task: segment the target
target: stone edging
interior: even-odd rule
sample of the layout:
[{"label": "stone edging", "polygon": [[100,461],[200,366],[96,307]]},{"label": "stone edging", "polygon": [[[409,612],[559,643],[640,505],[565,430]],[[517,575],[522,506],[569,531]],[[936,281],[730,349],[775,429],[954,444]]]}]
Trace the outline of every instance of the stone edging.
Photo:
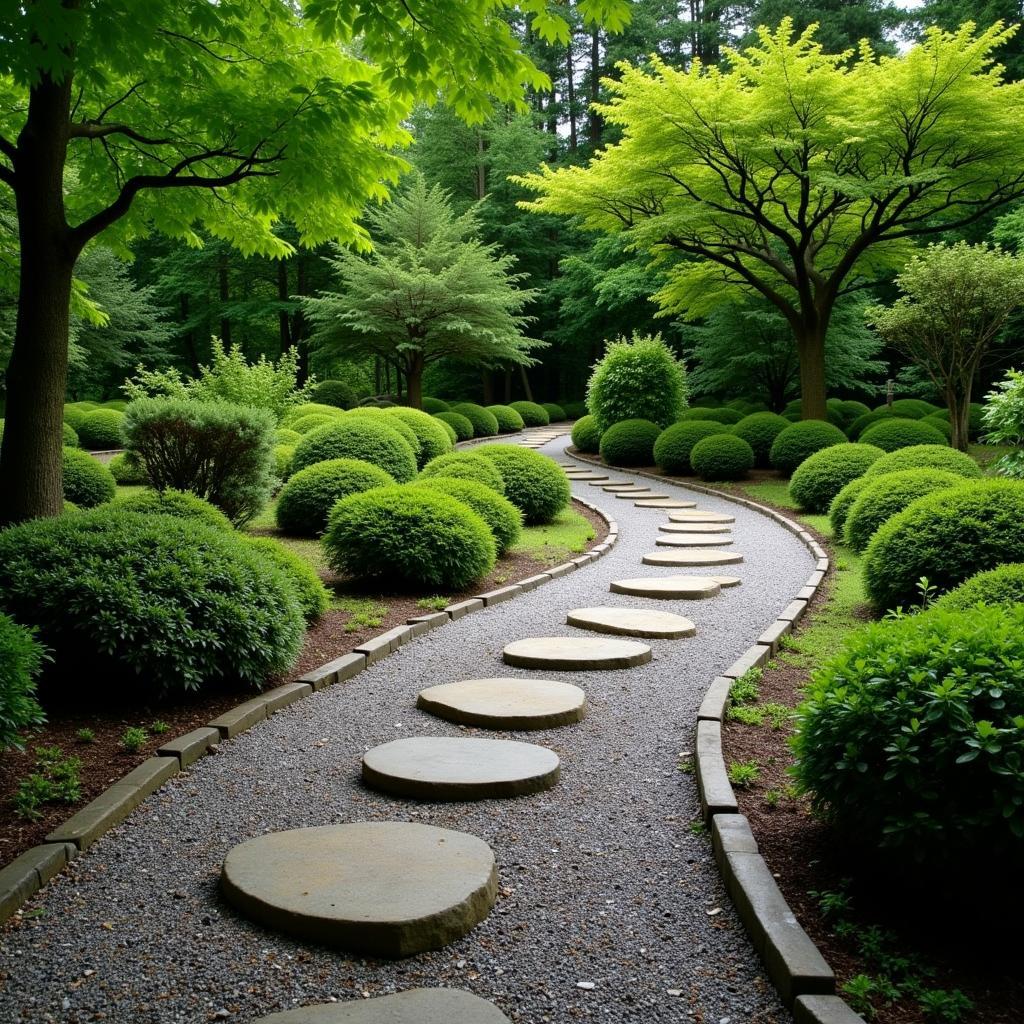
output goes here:
[{"label": "stone edging", "polygon": [[104,834],[126,819],[130,813],[169,779],[218,747],[221,740],[233,738],[285,707],[331,685],[348,680],[414,638],[454,620],[525,593],[596,561],[610,550],[618,538],[618,523],[594,504],[574,496],[574,500],[600,517],[608,526],[607,538],[580,556],[513,584],[450,605],[442,611],[410,618],[404,626],[395,627],[367,640],[353,651],[240,704],[211,720],[207,725],[163,743],[154,755],[141,763],[50,832],[43,843],[29,849],[0,870],[0,923],[8,919],[38,890]]},{"label": "stone edging", "polygon": [[736,797],[729,781],[722,748],[722,725],[725,719],[732,683],[751,669],[761,667],[778,651],[783,637],[792,631],[821,585],[830,566],[827,552],[803,526],[773,509],[737,495],[642,470],[607,466],[596,457],[578,452],[574,446],[566,452],[582,462],[629,473],[719,498],[751,509],[775,521],[802,541],[815,558],[815,570],[784,610],[749,649],[711,683],[698,710],[694,764],[703,817],[711,829],[715,860],[735,907],[783,1003],[793,1012],[795,1024],[865,1024],[836,992],[835,975],[788,905],[759,850],[745,815],[740,814]]}]

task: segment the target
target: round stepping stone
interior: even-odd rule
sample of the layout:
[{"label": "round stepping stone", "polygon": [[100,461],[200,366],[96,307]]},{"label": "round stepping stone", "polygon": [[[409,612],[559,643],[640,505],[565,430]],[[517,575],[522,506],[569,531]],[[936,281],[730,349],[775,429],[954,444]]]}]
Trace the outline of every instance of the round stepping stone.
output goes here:
[{"label": "round stepping stone", "polygon": [[742,563],[743,555],[734,552],[712,551],[688,548],[674,551],[658,551],[643,555],[642,560],[643,564],[669,566],[706,566]]},{"label": "round stepping stone", "polygon": [[649,662],[652,657],[651,647],[635,641],[601,638],[579,637],[537,637],[514,641],[505,647],[503,652],[504,662],[518,667],[575,670],[619,669],[637,666]]},{"label": "round stepping stone", "polygon": [[272,1014],[260,1019],[253,1024],[510,1024],[509,1019],[493,1004],[468,992],[442,988],[427,989],[419,988],[381,997],[368,999],[354,998],[343,1002],[312,1005]]},{"label": "round stepping stone", "polygon": [[664,497],[653,497],[641,498],[634,503],[636,507],[644,508],[667,509],[678,509],[695,508],[696,502],[685,501]]},{"label": "round stepping stone", "polygon": [[552,751],[538,745],[509,740],[461,737],[426,737],[402,738],[374,747],[363,756],[362,779],[373,788],[394,795],[424,800],[472,800],[521,796],[553,788],[558,782],[560,766],[559,757]]},{"label": "round stepping stone", "polygon": [[[662,495],[651,492],[643,495],[644,500],[656,500],[667,499],[668,495]],[[622,492],[615,494],[615,497],[621,499],[634,499],[637,492]]]},{"label": "round stepping stone", "polygon": [[693,600],[712,597],[720,593],[721,586],[720,577],[677,575],[678,576],[644,577],[613,581],[610,585],[610,592],[657,599],[672,599]]},{"label": "round stepping stone", "polygon": [[742,582],[741,578],[732,576],[724,576],[720,575],[711,577],[713,579],[723,588],[729,588],[739,586]]},{"label": "round stepping stone", "polygon": [[641,487],[633,483],[627,481],[625,482],[613,482],[602,485],[602,489],[608,492],[630,491],[633,492],[650,490],[647,488]]},{"label": "round stepping stone", "polygon": [[731,534],[708,535],[696,533],[685,533],[658,536],[655,543],[660,546],[679,547],[701,547],[730,545],[734,542]]},{"label": "round stepping stone", "polygon": [[675,523],[670,523],[659,525],[658,529],[663,532],[674,533],[709,534],[731,534],[731,525],[705,522]]},{"label": "round stepping stone", "polygon": [[668,612],[654,610],[617,607],[596,607],[571,610],[567,616],[567,623],[574,626],[599,632],[650,638],[679,638],[693,636],[697,632],[694,624],[684,617]]},{"label": "round stepping stone", "polygon": [[488,678],[462,681],[433,686],[420,691],[417,700],[418,707],[446,720],[497,729],[548,729],[578,722],[586,715],[587,707],[584,691],[575,685],[551,680],[511,678]]},{"label": "round stepping stone", "polygon": [[300,938],[336,946],[357,954],[394,959],[439,949],[463,936],[488,915],[496,899],[498,879],[493,852],[481,838],[465,833],[412,822],[361,822],[268,833],[237,845],[227,852],[220,881],[227,901],[239,911],[259,923]]},{"label": "round stepping stone", "polygon": [[574,480],[597,481],[607,481],[607,476],[584,471],[582,472],[566,472],[567,479]]},{"label": "round stepping stone", "polygon": [[670,521],[678,523],[700,522],[722,524],[730,524],[735,522],[735,517],[728,514],[693,509],[693,511],[679,512],[680,513],[670,512],[669,517]]},{"label": "round stepping stone", "polygon": [[600,487],[603,489],[616,486],[635,486],[628,481],[620,480],[606,480],[608,481],[600,482],[594,481],[592,485]]}]

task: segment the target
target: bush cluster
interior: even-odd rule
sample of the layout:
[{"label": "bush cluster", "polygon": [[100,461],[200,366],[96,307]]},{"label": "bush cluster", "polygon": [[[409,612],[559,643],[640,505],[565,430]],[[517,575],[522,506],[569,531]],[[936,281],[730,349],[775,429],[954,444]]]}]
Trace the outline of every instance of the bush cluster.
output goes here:
[{"label": "bush cluster", "polygon": [[858,440],[864,431],[874,425],[884,420],[894,418],[895,414],[885,407],[866,413],[853,420],[846,432],[851,440]]},{"label": "bush cluster", "polygon": [[550,420],[547,412],[540,404],[530,401],[516,401],[509,405],[521,418],[526,427],[536,427],[549,425]]},{"label": "bush cluster", "polygon": [[479,405],[472,403],[460,403],[452,408],[452,411],[457,413],[469,420],[472,425],[474,437],[490,437],[498,435],[498,422],[494,415]]},{"label": "bush cluster", "polygon": [[678,475],[685,475],[692,472],[691,455],[693,447],[703,439],[711,436],[731,433],[731,428],[715,421],[697,420],[683,420],[671,425],[660,433],[654,444],[653,455],[655,464],[665,472]]},{"label": "bush cluster", "polygon": [[743,479],[754,465],[755,459],[752,447],[744,440],[732,434],[716,434],[704,438],[695,444],[690,454],[690,462],[695,472],[705,481],[722,481]]},{"label": "bush cluster", "polygon": [[516,432],[523,429],[525,423],[524,419],[516,409],[506,405],[492,405],[485,408],[495,417],[498,424],[498,432],[502,434]]},{"label": "bush cluster", "polygon": [[343,415],[343,410],[333,405],[313,402],[308,402],[300,404],[289,406],[280,418],[280,427],[292,429],[292,424],[296,421],[311,415],[325,416],[337,419]]},{"label": "bush cluster", "polygon": [[702,408],[689,409],[678,417],[678,421],[689,421],[696,420],[716,422],[728,426],[734,426],[746,418],[743,412],[729,407],[713,408]]},{"label": "bush cluster", "polygon": [[866,444],[873,444],[887,452],[892,452],[902,448],[920,445],[942,445],[946,443],[945,435],[937,428],[920,420],[912,420],[896,418],[892,418],[875,424],[861,433],[860,440]]},{"label": "bush cluster", "polygon": [[[418,435],[409,424],[398,418],[387,419],[384,414],[388,410],[377,406],[370,407],[358,407],[349,413],[346,418],[351,420],[355,419],[368,420],[375,423],[383,424],[403,437],[413,452],[418,467],[422,457],[422,444]],[[387,409],[398,408],[397,406],[391,406]]]},{"label": "bush cluster", "polygon": [[458,441],[471,440],[474,436],[474,425],[465,415],[452,411],[433,414],[438,421],[443,423],[450,427],[456,435]]},{"label": "bush cluster", "polygon": [[284,533],[295,536],[316,537],[325,531],[331,507],[341,498],[376,487],[394,485],[394,478],[382,469],[365,461],[352,458],[338,458],[315,463],[294,474],[279,494],[275,512],[277,525]]},{"label": "bush cluster", "polygon": [[940,411],[940,407],[924,400],[911,398],[894,400],[890,407],[880,406],[876,411],[884,410],[888,407],[892,414],[898,417],[910,419],[920,419]]},{"label": "bush cluster", "polygon": [[574,423],[571,434],[572,443],[580,452],[594,454],[600,452],[601,433],[593,416],[588,414],[582,416]]},{"label": "bush cluster", "polygon": [[494,538],[497,554],[502,555],[519,540],[522,528],[522,514],[514,505],[493,489],[481,483],[471,480],[439,476],[422,478],[416,481],[415,486],[427,487],[460,501],[475,511],[487,524]]},{"label": "bush cluster", "polygon": [[832,501],[846,485],[863,474],[883,453],[881,449],[865,443],[840,443],[820,450],[807,457],[794,472],[790,480],[789,494],[803,510],[814,512],[822,512],[828,509]]},{"label": "bush cluster", "polygon": [[782,416],[769,412],[759,412],[744,416],[733,426],[733,433],[748,443],[754,452],[756,467],[767,468],[771,465],[770,458],[771,448],[778,434],[791,425],[789,420]]},{"label": "bush cluster", "polygon": [[848,437],[837,427],[824,421],[816,420],[803,420],[791,424],[776,436],[769,453],[771,464],[785,475],[791,475],[805,459],[816,452],[832,446],[845,443]]},{"label": "bush cluster", "polygon": [[320,414],[309,414],[289,421],[289,425],[288,429],[292,432],[300,435],[304,435],[320,427],[336,422],[339,417]]},{"label": "bush cluster", "polygon": [[522,512],[526,523],[533,524],[550,522],[570,503],[571,489],[565,473],[550,459],[532,450],[513,445],[487,444],[479,447],[476,452],[490,459],[501,475],[504,483],[506,498]]},{"label": "bush cluster", "polygon": [[275,463],[275,473],[278,479],[282,482],[287,481],[291,474],[292,463],[294,458],[295,448],[295,444],[275,444],[273,451]]},{"label": "bush cluster", "polygon": [[116,494],[117,483],[109,469],[83,450],[64,447],[62,451],[63,498],[83,508],[89,508],[112,500]]},{"label": "bush cluster", "polygon": [[142,485],[148,483],[148,479],[144,466],[140,464],[138,460],[126,453],[118,453],[106,464],[118,485]]},{"label": "bush cluster", "polygon": [[500,472],[491,460],[474,451],[461,451],[446,454],[434,459],[425,466],[420,475],[420,479],[427,479],[439,477],[469,480],[485,485],[503,497],[505,490],[504,481]]},{"label": "bush cluster", "polygon": [[834,498],[827,509],[834,538],[838,540],[843,539],[846,521],[850,508],[863,491],[877,478],[864,474],[844,486]]},{"label": "bush cluster", "polygon": [[349,413],[337,423],[320,428],[303,438],[296,448],[292,463],[293,474],[319,462],[337,459],[358,459],[381,468],[398,482],[411,481],[417,472],[416,456],[408,441],[390,424],[381,418]]},{"label": "bush cluster", "polygon": [[21,731],[31,726],[41,724],[45,719],[42,709],[35,698],[35,682],[44,661],[45,652],[31,631],[18,624],[7,615],[0,613],[0,752],[9,749],[22,749]]},{"label": "bush cluster", "polygon": [[619,466],[648,466],[654,463],[654,446],[661,432],[661,428],[655,423],[646,419],[630,419],[616,422],[600,435],[600,454],[607,464]]}]

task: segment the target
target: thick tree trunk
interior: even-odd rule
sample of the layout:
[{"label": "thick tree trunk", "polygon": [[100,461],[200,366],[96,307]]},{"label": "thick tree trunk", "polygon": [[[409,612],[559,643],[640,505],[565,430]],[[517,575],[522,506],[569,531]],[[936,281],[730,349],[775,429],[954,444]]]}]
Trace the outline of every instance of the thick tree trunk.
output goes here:
[{"label": "thick tree trunk", "polygon": [[528,401],[533,401],[534,399],[526,368],[524,365],[520,364],[519,368],[525,396]]},{"label": "thick tree trunk", "polygon": [[424,369],[424,361],[422,356],[414,356],[406,360],[406,387],[407,403],[411,408],[422,409],[422,381]]},{"label": "thick tree trunk", "polygon": [[492,374],[490,370],[482,370],[481,377],[483,393],[483,403],[485,406],[495,404],[493,380]]},{"label": "thick tree trunk", "polygon": [[802,402],[802,418],[827,420],[824,346],[825,330],[819,326],[807,329],[802,333],[798,333],[796,340],[800,364],[800,390]]},{"label": "thick tree trunk", "polygon": [[969,424],[971,389],[969,383],[966,388],[961,390],[951,387],[947,388],[946,397],[947,403],[950,413],[951,437],[951,446],[960,451],[967,452],[969,445]]}]

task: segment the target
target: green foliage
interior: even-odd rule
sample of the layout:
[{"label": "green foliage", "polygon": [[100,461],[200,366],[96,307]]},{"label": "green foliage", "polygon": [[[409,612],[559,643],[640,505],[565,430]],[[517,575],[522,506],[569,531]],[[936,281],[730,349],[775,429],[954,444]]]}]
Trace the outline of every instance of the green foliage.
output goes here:
[{"label": "green foliage", "polygon": [[81,743],[86,744],[91,744],[95,742],[96,736],[95,732],[92,728],[84,727],[76,730],[76,740]]},{"label": "green foliage", "polygon": [[695,472],[705,481],[724,481],[743,479],[756,462],[752,447],[744,440],[731,434],[716,434],[698,441],[693,447],[690,454],[690,462]]},{"label": "green foliage", "polygon": [[[977,402],[971,402],[968,408],[968,422],[969,438],[973,443],[980,439],[985,425],[983,420],[984,404]],[[949,425],[951,418],[950,409],[941,409],[938,411],[930,414],[925,418],[925,422],[934,423],[938,420],[943,420]]]},{"label": "green foliage", "polygon": [[71,427],[76,431],[88,414],[89,410],[81,408],[80,406],[73,404],[65,404],[63,411],[63,422]]},{"label": "green foliage", "polygon": [[190,492],[167,488],[162,491],[148,489],[116,500],[113,507],[120,510],[151,515],[167,515],[197,522],[212,528],[227,531],[232,531],[232,524],[226,515],[213,505]]},{"label": "green foliage", "polygon": [[890,407],[892,414],[900,418],[911,419],[922,419],[941,410],[938,406],[920,399],[907,398],[894,400]]},{"label": "green foliage", "polygon": [[9,749],[23,749],[21,734],[26,728],[43,723],[46,717],[35,697],[35,682],[45,658],[45,651],[36,640],[32,631],[21,626],[7,615],[0,613],[0,752]]},{"label": "green foliage", "polygon": [[279,427],[275,432],[275,442],[279,445],[283,445],[294,446],[302,439],[302,434],[295,430],[284,427]]},{"label": "green foliage", "polygon": [[121,453],[114,456],[106,465],[118,485],[142,485],[149,483],[145,468],[127,453]]},{"label": "green foliage", "polygon": [[439,476],[417,479],[415,486],[427,487],[460,501],[475,511],[487,524],[494,538],[497,553],[500,557],[519,540],[522,530],[522,514],[515,506],[500,494],[484,484],[471,480]]},{"label": "green foliage", "polygon": [[314,463],[293,474],[280,493],[275,510],[277,526],[285,533],[294,536],[317,537],[326,529],[329,513],[334,504],[343,497],[375,487],[392,485],[396,482],[386,471],[366,461],[354,458],[336,458]]},{"label": "green foliage", "polygon": [[123,434],[124,414],[115,410],[99,409],[87,414],[81,421],[78,430],[79,443],[85,450],[105,450],[121,448],[123,444]]},{"label": "green foliage", "polygon": [[448,412],[450,409],[449,403],[440,399],[428,396],[424,396],[422,400],[422,407],[424,411],[432,415],[444,412]]},{"label": "green foliage", "polygon": [[931,468],[945,470],[967,479],[980,478],[982,474],[979,466],[970,456],[943,445],[925,444],[908,446],[886,454],[872,465],[864,475],[869,478],[893,472],[921,468]]},{"label": "green foliage", "polygon": [[978,604],[999,605],[1024,604],[1024,563],[1013,562],[977,573],[935,601],[935,607],[951,611],[966,612]]},{"label": "green foliage", "polygon": [[469,420],[472,424],[474,437],[490,437],[498,435],[498,422],[494,415],[482,407],[473,403],[460,403],[452,407],[452,411],[459,414]]},{"label": "green foliage", "polygon": [[923,418],[919,421],[933,427],[941,432],[947,443],[951,442],[952,436],[952,426],[948,418],[942,418],[941,414],[932,414]]},{"label": "green foliage", "polygon": [[549,416],[544,407],[531,401],[518,401],[510,403],[510,407],[521,416],[525,427],[536,427],[548,425],[550,421]]},{"label": "green foliage", "polygon": [[302,436],[317,428],[333,423],[337,421],[337,417],[317,414],[310,414],[294,419],[288,419],[290,431],[298,434]]},{"label": "green foliage", "polygon": [[76,757],[68,756],[57,746],[40,746],[35,748],[35,771],[20,781],[14,800],[15,812],[25,820],[37,820],[42,817],[41,806],[50,803],[74,804],[81,798],[81,761]]},{"label": "green foliage", "polygon": [[729,693],[731,704],[740,706],[751,705],[758,701],[760,694],[759,685],[764,672],[759,668],[749,670],[731,684]]},{"label": "green foliage", "polygon": [[[74,447],[79,447],[79,437],[75,430],[66,422],[62,422],[62,442],[63,446]],[[0,418],[0,438],[2,438],[3,432],[3,420]]]},{"label": "green foliage", "polygon": [[742,417],[734,426],[733,433],[747,442],[755,453],[755,465],[760,468],[770,467],[770,451],[776,437],[791,424],[782,416],[769,412],[759,412]]},{"label": "green foliage", "polygon": [[463,414],[452,411],[433,414],[437,419],[451,427],[456,434],[458,441],[468,440],[474,438],[474,423]]},{"label": "green foliage", "polygon": [[283,482],[288,480],[291,474],[292,462],[294,457],[295,445],[291,444],[275,444],[273,451],[275,463],[275,473],[278,479]]},{"label": "green foliage", "polygon": [[907,420],[894,417],[877,423],[862,432],[859,439],[862,443],[876,446],[888,453],[899,449],[919,445],[943,445],[946,440],[942,432],[921,420]]},{"label": "green foliage", "polygon": [[[278,433],[283,429],[295,430],[294,423],[310,416],[319,416],[334,420],[341,418],[344,411],[334,406],[312,402],[304,402],[288,408],[281,418]],[[292,439],[297,442],[298,438]]]},{"label": "green foliage", "polygon": [[[357,407],[348,414],[350,419],[359,418],[368,418],[379,423],[386,422],[388,427],[396,431],[406,440],[413,452],[418,466],[422,463],[423,447],[418,433],[404,419],[394,418],[384,421],[383,414],[396,406],[386,405]],[[436,444],[438,435],[434,434]]]},{"label": "green foliage", "polygon": [[564,472],[550,459],[532,450],[513,445],[487,444],[477,448],[476,452],[490,459],[501,475],[505,486],[505,497],[523,513],[526,524],[550,523],[571,501],[571,488]]},{"label": "green foliage", "polygon": [[392,424],[396,421],[404,424],[412,430],[419,444],[420,450],[417,457],[418,469],[429,461],[451,451],[452,445],[447,432],[431,415],[420,410],[403,407],[395,407],[386,410],[387,422]]},{"label": "green foliage", "polygon": [[513,407],[504,405],[492,405],[486,407],[486,411],[490,412],[495,418],[498,424],[498,432],[502,434],[515,432],[523,429],[525,421],[521,414]]},{"label": "green foliage", "polygon": [[114,477],[108,468],[84,451],[70,448],[62,448],[63,470],[63,493],[66,500],[86,509],[112,500],[116,493],[117,485]]},{"label": "green foliage", "polygon": [[345,410],[350,409],[357,404],[357,397],[351,386],[345,381],[328,379],[317,383],[310,393],[311,400],[315,403],[324,404]]},{"label": "green foliage", "polygon": [[416,457],[412,448],[401,434],[382,415],[379,419],[349,414],[338,423],[319,428],[304,437],[297,447],[292,464],[293,473],[319,462],[342,458],[359,459],[379,467],[399,482],[407,482],[415,476],[417,468]]},{"label": "green foliage", "polygon": [[574,423],[571,434],[572,443],[581,453],[596,454],[600,451],[601,432],[594,417],[588,414],[582,416]]},{"label": "green foliage", "polygon": [[566,411],[562,406],[555,403],[542,403],[542,406],[547,413],[551,423],[564,421],[568,419]]},{"label": "green foliage", "polygon": [[1014,450],[1002,456],[996,463],[996,470],[1002,475],[1014,478],[1024,478],[1024,372],[1011,369],[987,396],[982,417],[986,433],[986,440],[990,443],[1012,446]]},{"label": "green foliage", "polygon": [[659,425],[647,419],[627,419],[614,422],[600,435],[600,455],[609,465],[627,466],[648,466],[654,463],[654,446],[661,432]]},{"label": "green foliage", "polygon": [[737,424],[744,418],[744,413],[736,409],[727,407],[713,408],[700,407],[686,410],[677,419],[682,422],[695,420],[716,422],[723,425],[730,426]]},{"label": "green foliage", "polygon": [[847,439],[845,434],[837,427],[824,421],[806,420],[792,424],[778,434],[770,450],[769,456],[772,465],[785,475],[792,475],[803,461],[813,454],[828,447],[845,443]]},{"label": "green foliage", "polygon": [[833,499],[829,506],[828,513],[833,535],[838,541],[844,537],[845,524],[851,507],[861,493],[868,488],[876,477],[868,472],[846,484]]},{"label": "green foliage", "polygon": [[122,749],[129,753],[135,753],[142,749],[148,741],[149,737],[146,729],[139,727],[127,727],[123,733],[120,741]]},{"label": "green foliage", "polygon": [[846,432],[851,440],[858,440],[863,432],[879,422],[895,417],[897,415],[884,406],[878,409],[860,415],[851,422]]},{"label": "green foliage", "polygon": [[746,762],[730,762],[727,768],[727,774],[730,782],[738,788],[747,788],[757,781],[760,775],[760,767],[754,759]]},{"label": "green foliage", "polygon": [[791,477],[788,493],[802,509],[813,512],[823,512],[828,509],[833,500],[846,485],[863,474],[876,461],[883,455],[882,450],[867,443],[841,443],[820,450],[809,456],[800,464]]},{"label": "green foliage", "polygon": [[273,538],[247,537],[245,541],[249,548],[254,551],[282,576],[292,588],[304,618],[308,623],[317,620],[326,612],[330,604],[330,595],[320,578],[307,561]]},{"label": "green foliage", "polygon": [[685,420],[671,425],[661,432],[654,444],[653,457],[657,466],[667,473],[681,475],[689,474],[692,470],[691,455],[693,447],[708,436],[730,434],[730,427],[717,422],[706,420]]},{"label": "green foliage", "polygon": [[485,485],[503,497],[505,490],[505,485],[501,473],[491,460],[473,451],[460,451],[446,454],[432,460],[422,470],[419,479],[428,479],[438,477],[469,480]]}]

